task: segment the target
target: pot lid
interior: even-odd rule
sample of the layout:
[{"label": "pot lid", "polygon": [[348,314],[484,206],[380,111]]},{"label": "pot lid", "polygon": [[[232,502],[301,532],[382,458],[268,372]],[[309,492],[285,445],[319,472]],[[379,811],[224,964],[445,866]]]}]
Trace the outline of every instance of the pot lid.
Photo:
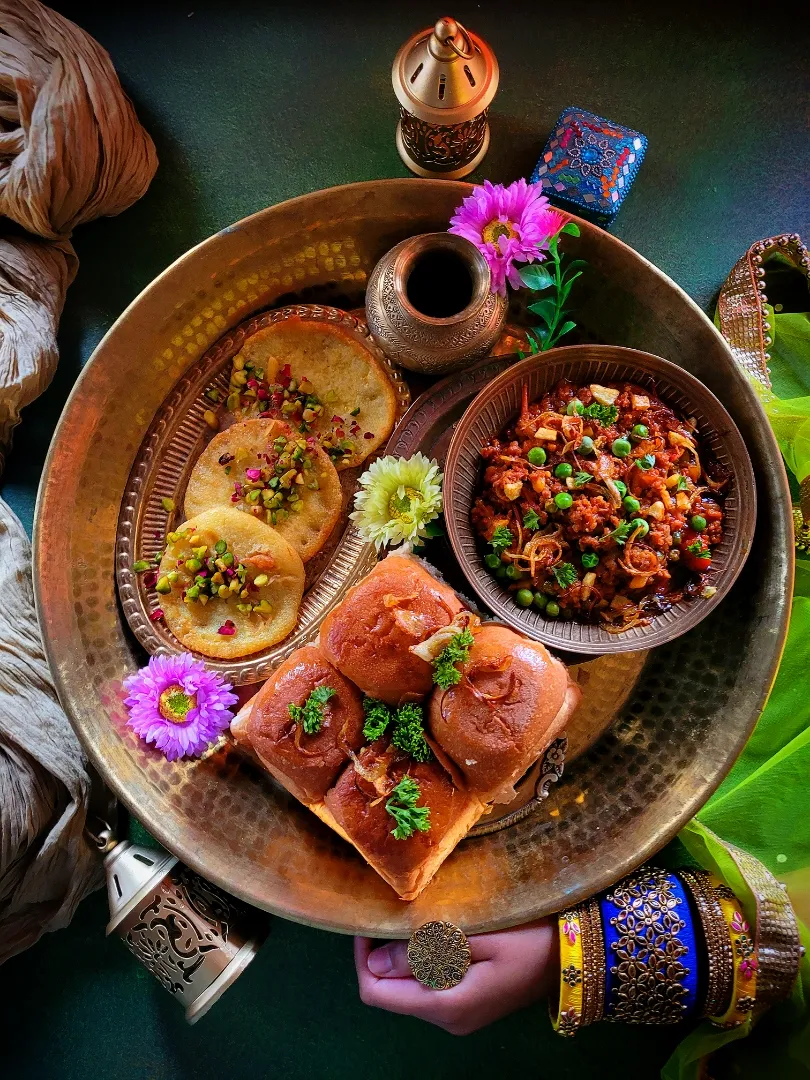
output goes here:
[{"label": "pot lid", "polygon": [[400,104],[418,118],[434,124],[449,125],[461,123],[476,116],[489,106],[498,87],[499,73],[497,61],[491,48],[480,38],[449,17],[442,17],[434,26],[416,34],[404,44],[395,57],[392,72],[393,87]]}]

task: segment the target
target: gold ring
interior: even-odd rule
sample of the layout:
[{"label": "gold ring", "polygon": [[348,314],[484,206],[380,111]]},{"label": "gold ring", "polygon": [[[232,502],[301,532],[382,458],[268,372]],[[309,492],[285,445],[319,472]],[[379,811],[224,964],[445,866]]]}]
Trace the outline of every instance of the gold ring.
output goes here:
[{"label": "gold ring", "polygon": [[408,943],[407,956],[412,975],[421,983],[434,990],[449,989],[459,984],[464,977],[471,963],[471,954],[467,938],[463,931],[453,923],[444,921],[432,921],[424,924],[412,933]]}]

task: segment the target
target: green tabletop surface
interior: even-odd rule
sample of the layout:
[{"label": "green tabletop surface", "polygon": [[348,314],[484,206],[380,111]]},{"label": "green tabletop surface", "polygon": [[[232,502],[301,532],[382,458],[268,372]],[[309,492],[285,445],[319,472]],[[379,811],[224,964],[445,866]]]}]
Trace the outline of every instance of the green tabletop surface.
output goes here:
[{"label": "green tabletop surface", "polygon": [[[806,31],[765,4],[750,10],[722,5],[570,4],[460,2],[446,12],[432,4],[291,3],[195,0],[122,0],[106,3],[54,3],[108,48],[124,85],[157,146],[161,166],[147,195],[125,214],[81,227],[73,237],[81,268],[67,298],[60,331],[61,360],[51,388],[24,412],[0,490],[30,531],[39,477],[55,425],[77,375],[110,323],[155,276],[188,248],[237,219],[292,196],[347,182],[407,175],[393,144],[397,109],[389,81],[392,59],[404,39],[448,12],[491,43],[501,66],[501,85],[491,111],[492,142],[488,156],[472,180],[508,181],[531,173],[553,122],[564,107],[575,104],[646,133],[650,147],[633,189],[611,230],[675,279],[708,312],[730,267],[754,240],[789,230],[810,238],[810,154]],[[197,1026],[188,1028],[178,1005],[115,939],[105,940],[106,898],[98,892],[82,904],[71,927],[48,937],[2,968],[0,1075],[18,1080],[232,1080],[365,1077],[387,1080],[497,1076],[654,1078],[682,1033],[604,1025],[560,1041],[539,1005],[460,1040],[418,1021],[368,1009],[357,997],[350,939],[277,920],[258,959]],[[731,1075],[718,1061],[713,1076]]]}]

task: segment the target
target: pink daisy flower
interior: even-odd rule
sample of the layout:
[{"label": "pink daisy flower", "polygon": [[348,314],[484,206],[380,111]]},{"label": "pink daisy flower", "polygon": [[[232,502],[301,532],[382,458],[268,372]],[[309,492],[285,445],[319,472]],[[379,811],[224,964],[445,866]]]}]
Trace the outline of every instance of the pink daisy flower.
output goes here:
[{"label": "pink daisy flower", "polygon": [[229,727],[233,714],[228,707],[237,703],[237,696],[229,691],[233,688],[219,675],[208,671],[202,662],[194,660],[190,654],[184,653],[179,656],[153,656],[146,667],[123,681],[129,696],[123,701],[129,712],[128,725],[142,738],[156,747],[171,761],[183,757],[197,757]]},{"label": "pink daisy flower", "polygon": [[462,236],[474,244],[483,254],[489,266],[492,278],[492,291],[506,296],[506,281],[515,289],[522,287],[515,262],[523,264],[542,260],[549,241],[567,221],[567,216],[553,209],[538,185],[530,185],[522,178],[508,186],[494,185],[487,181],[466,198],[451,219],[449,232]]}]

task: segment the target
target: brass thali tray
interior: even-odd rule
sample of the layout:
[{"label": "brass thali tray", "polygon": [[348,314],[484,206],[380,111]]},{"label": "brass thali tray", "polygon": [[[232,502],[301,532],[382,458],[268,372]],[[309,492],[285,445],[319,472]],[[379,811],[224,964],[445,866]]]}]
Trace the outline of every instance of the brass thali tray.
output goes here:
[{"label": "brass thali tray", "polygon": [[[140,446],[159,408],[185,373],[232,328],[267,308],[302,302],[327,304],[348,310],[361,305],[366,279],[382,254],[410,234],[441,230],[470,187],[449,181],[393,180],[350,185],[295,199],[240,221],[189,252],[152,283],[111,328],[82,373],[60,420],[41,484],[35,529],[35,579],[43,636],[60,697],[93,764],[113,790],[155,837],[192,868],[244,900],[291,919],[340,932],[402,938],[427,919],[449,919],[472,933],[518,924],[572,903],[614,881],[660,848],[703,803],[727,772],[759,715],[778,665],[787,625],[792,571],[790,500],[779,451],[754,394],[713,325],[672,281],[621,242],[583,221],[568,248],[591,263],[574,298],[582,339],[624,345],[664,356],[696,374],[722,400],[744,437],[757,478],[759,514],[754,546],[742,575],[723,603],[693,631],[644,657],[633,652],[580,665],[576,678],[596,687],[601,676],[590,668],[608,659],[618,666],[602,674],[616,701],[606,733],[576,758],[542,804],[514,824],[463,841],[416,902],[403,903],[354,851],[230,745],[200,760],[169,763],[127,730],[121,680],[145,662],[145,654],[127,626],[116,595],[116,533],[122,497]],[[423,403],[416,400],[391,440],[405,439]],[[449,379],[440,393],[454,394]]]}]

